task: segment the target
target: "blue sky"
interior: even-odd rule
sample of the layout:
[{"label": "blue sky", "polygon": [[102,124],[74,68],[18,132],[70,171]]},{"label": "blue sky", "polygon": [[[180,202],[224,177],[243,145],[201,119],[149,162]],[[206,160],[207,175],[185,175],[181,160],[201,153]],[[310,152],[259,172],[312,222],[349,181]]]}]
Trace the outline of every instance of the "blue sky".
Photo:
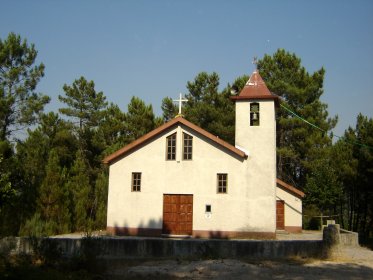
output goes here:
[{"label": "blue sky", "polygon": [[242,74],[251,74],[254,68],[251,62],[254,55],[261,59],[264,54],[273,54],[279,47],[291,52],[302,59],[303,66],[310,72],[325,67],[326,73],[322,100],[328,104],[330,116],[339,115],[339,121],[335,133],[340,136],[348,126],[354,126],[359,112],[369,117],[373,117],[373,1],[366,0],[352,1],[209,1],[147,1],[143,0],[123,1],[1,1],[0,38],[5,39],[9,32],[15,32],[35,45],[38,52],[38,62],[43,62],[46,66],[45,76],[38,86],[38,91],[51,96],[52,100],[46,109],[56,111],[62,106],[58,100],[58,95],[63,94],[62,85],[70,84],[81,76],[94,81],[98,91],[103,91],[109,101],[117,104],[124,111],[132,96],[138,96],[148,104],[152,104],[156,114],[161,115],[161,100],[166,96],[177,98],[180,92],[186,93],[186,83],[194,78],[201,71],[218,72],[222,88]]}]

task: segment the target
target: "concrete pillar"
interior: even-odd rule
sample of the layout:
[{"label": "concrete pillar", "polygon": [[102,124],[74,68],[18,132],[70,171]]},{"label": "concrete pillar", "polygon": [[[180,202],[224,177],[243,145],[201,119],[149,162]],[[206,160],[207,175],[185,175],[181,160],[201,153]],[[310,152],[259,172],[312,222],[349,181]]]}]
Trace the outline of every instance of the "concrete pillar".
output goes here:
[{"label": "concrete pillar", "polygon": [[323,228],[323,239],[325,251],[325,257],[329,258],[338,255],[339,251],[339,246],[341,242],[340,233],[340,225],[338,224],[330,224]]}]

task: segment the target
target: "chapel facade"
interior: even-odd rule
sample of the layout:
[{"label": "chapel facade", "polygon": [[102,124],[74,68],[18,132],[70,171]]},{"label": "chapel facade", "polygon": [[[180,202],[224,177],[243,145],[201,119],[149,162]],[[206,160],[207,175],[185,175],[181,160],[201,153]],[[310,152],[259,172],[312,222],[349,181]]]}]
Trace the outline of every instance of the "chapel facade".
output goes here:
[{"label": "chapel facade", "polygon": [[109,165],[109,180],[107,226],[107,232],[114,234],[154,236],[187,236],[207,238],[260,238],[271,239],[275,238],[276,230],[301,231],[302,225],[302,199],[304,193],[276,178],[276,128],[275,111],[279,101],[277,96],[271,93],[256,69],[238,96],[231,97],[236,107],[235,146],[226,142],[179,116],[159,127],[105,158],[104,162]]}]

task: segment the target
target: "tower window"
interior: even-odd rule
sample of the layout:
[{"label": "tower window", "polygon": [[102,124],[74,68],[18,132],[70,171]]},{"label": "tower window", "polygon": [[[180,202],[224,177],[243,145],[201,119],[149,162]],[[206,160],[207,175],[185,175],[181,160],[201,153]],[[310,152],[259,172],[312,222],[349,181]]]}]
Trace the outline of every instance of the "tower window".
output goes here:
[{"label": "tower window", "polygon": [[260,103],[251,103],[250,106],[250,126],[259,126],[260,122],[260,114],[259,109],[260,111],[259,104]]}]

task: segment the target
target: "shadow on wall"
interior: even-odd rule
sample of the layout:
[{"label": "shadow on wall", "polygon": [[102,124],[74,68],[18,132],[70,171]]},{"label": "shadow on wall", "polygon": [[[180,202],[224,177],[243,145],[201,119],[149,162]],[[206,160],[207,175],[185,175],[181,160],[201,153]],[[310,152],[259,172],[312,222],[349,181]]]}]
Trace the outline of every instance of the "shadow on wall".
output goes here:
[{"label": "shadow on wall", "polygon": [[229,237],[228,236],[223,234],[222,232],[218,231],[210,231],[202,234],[197,232],[193,236],[194,238],[199,239],[229,239]]},{"label": "shadow on wall", "polygon": [[[145,224],[143,220],[136,228],[132,227],[129,227],[125,220],[122,225],[115,224],[114,227],[108,227],[107,231],[109,234],[121,236],[135,236],[158,237],[167,237],[167,234],[171,234],[171,229],[166,225],[168,224],[163,224],[163,220],[161,218],[157,219],[151,219]],[[227,239],[231,238],[220,231],[207,231],[201,232],[197,231],[193,232],[193,236],[183,236],[179,238],[186,239],[190,238],[203,239]]]},{"label": "shadow on wall", "polygon": [[154,219],[150,219],[146,224],[143,220],[136,228],[132,227],[129,227],[126,221],[123,222],[123,226],[119,226],[116,222],[114,226],[115,227],[108,227],[107,229],[108,233],[110,233],[114,235],[127,236],[147,236],[152,237],[157,236],[161,236],[162,232],[162,220],[160,217],[158,220]]}]

